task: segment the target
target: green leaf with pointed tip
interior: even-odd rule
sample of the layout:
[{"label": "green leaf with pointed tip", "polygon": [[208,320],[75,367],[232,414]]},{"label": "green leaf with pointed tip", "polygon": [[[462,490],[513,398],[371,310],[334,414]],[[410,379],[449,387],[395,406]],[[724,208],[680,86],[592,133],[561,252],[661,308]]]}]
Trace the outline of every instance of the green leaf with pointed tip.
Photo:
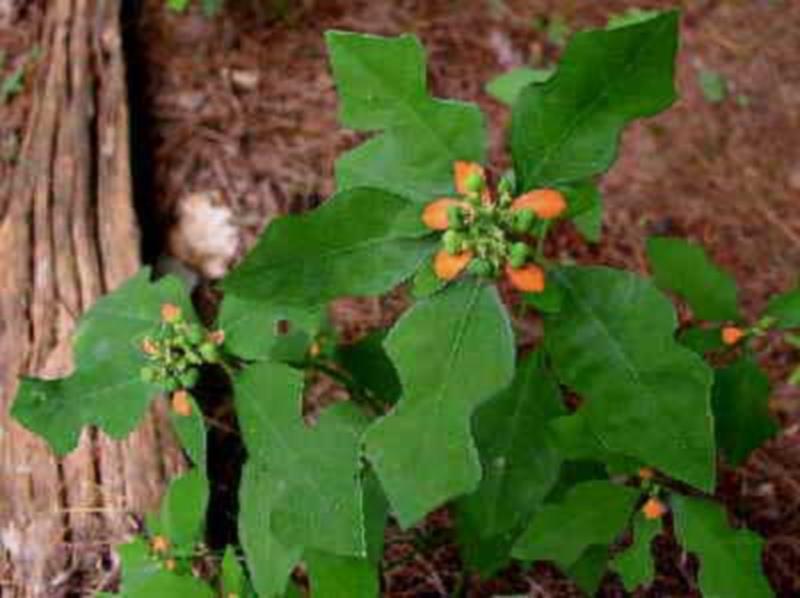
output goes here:
[{"label": "green leaf with pointed tip", "polygon": [[293,307],[309,310],[343,295],[379,295],[411,276],[432,253],[437,242],[421,222],[421,208],[398,196],[377,189],[357,188],[341,192],[315,210],[305,214],[285,216],[272,222],[250,254],[223,281],[224,290],[243,298],[268,303],[273,310]]},{"label": "green leaf with pointed tip", "polygon": [[679,238],[653,237],[647,241],[647,251],[656,284],[662,289],[674,292],[687,302],[698,319],[714,321],[738,320],[741,316],[738,309],[737,288],[735,280],[711,261],[703,248],[695,244]]},{"label": "green leaf with pointed tip", "polygon": [[301,307],[280,307],[270,303],[244,299],[235,295],[227,295],[222,302],[218,325],[225,333],[224,349],[244,359],[258,360],[271,359],[273,351],[281,339],[278,328],[280,322],[289,322],[292,330],[303,330],[313,335],[319,327],[320,317],[318,310],[307,310]]},{"label": "green leaf with pointed tip", "polygon": [[500,102],[508,106],[513,106],[523,89],[531,84],[536,84],[545,82],[553,75],[554,69],[538,69],[527,67],[518,67],[494,78],[486,86],[486,92],[491,96]]},{"label": "green leaf with pointed tip", "polygon": [[629,8],[624,13],[613,15],[608,18],[607,29],[613,29],[633,25],[655,18],[661,14],[659,11],[634,8]]},{"label": "green leaf with pointed tip", "polygon": [[800,328],[800,287],[790,291],[776,296],[771,299],[764,313],[764,316],[769,316],[777,319],[776,326],[781,329]]},{"label": "green leaf with pointed tip", "polygon": [[239,536],[254,588],[259,598],[276,598],[284,595],[292,571],[301,558],[302,548],[290,542],[285,544],[278,540],[272,530],[273,507],[282,494],[268,471],[248,461],[244,466],[239,493],[240,510],[238,521]]},{"label": "green leaf with pointed tip", "polygon": [[404,396],[390,413],[370,426],[364,438],[366,453],[402,526],[408,527],[454,496],[475,490],[480,480],[481,467],[470,429],[470,420],[474,408],[510,383],[513,376],[515,351],[513,335],[506,311],[494,287],[469,279],[450,286],[446,290],[418,303],[402,317],[389,334],[384,345],[395,366],[403,386]]},{"label": "green leaf with pointed tip", "polygon": [[564,302],[558,315],[545,317],[545,347],[561,381],[587,399],[582,409],[592,431],[609,451],[635,458],[672,476],[700,488],[713,490],[715,475],[715,453],[713,423],[710,406],[712,372],[699,357],[675,342],[676,316],[672,305],[649,281],[634,274],[602,267],[573,267],[553,271],[549,279],[563,288]]},{"label": "green leaf with pointed tip", "polygon": [[539,510],[530,525],[518,540],[513,549],[513,557],[525,560],[549,560],[567,569],[577,561],[588,547],[595,545],[607,545],[613,542],[626,526],[640,494],[638,490],[604,481],[589,481],[574,486],[560,503],[547,504]]},{"label": "green leaf with pointed tip", "polygon": [[748,529],[734,530],[729,526],[725,510],[720,506],[707,500],[673,495],[671,500],[674,516],[674,522],[677,538],[683,548],[697,555],[700,561],[699,585],[705,597],[767,598],[775,595],[763,573],[761,552],[763,548],[763,539]]},{"label": "green leaf with pointed tip", "polygon": [[220,576],[221,596],[226,597],[233,595],[243,597],[252,595],[252,590],[248,581],[244,566],[237,555],[233,547],[227,546],[222,560]]},{"label": "green leaf with pointed tip", "polygon": [[541,354],[535,353],[527,357],[518,367],[512,386],[478,408],[473,417],[473,433],[483,468],[483,477],[476,491],[460,499],[457,504],[460,525],[464,524],[471,534],[459,534],[460,543],[466,548],[465,554],[475,553],[482,543],[488,542],[490,547],[498,544],[495,536],[506,535],[507,554],[516,535],[550,491],[557,480],[562,460],[546,427],[547,421],[566,413],[557,382],[544,367]]},{"label": "green leaf with pointed tip", "polygon": [[[301,413],[302,373],[283,365],[266,362],[254,365],[235,376],[234,385],[236,408],[249,457],[246,467],[267,472],[271,507],[270,526],[277,539],[284,544],[316,549],[336,554],[360,556],[366,554],[359,455],[360,438],[367,421],[352,403],[339,403],[325,410],[313,429],[304,423]],[[243,501],[259,500],[258,496],[244,495]]]},{"label": "green leaf with pointed tip", "polygon": [[730,365],[716,371],[712,401],[714,413],[716,437],[720,449],[733,465],[740,465],[751,452],[777,433],[778,426],[769,413],[768,402],[771,392],[769,379],[754,360],[745,356]]},{"label": "green leaf with pointed tip", "polygon": [[596,30],[579,33],[572,37],[555,75],[545,83],[526,87],[520,95],[512,115],[511,146],[519,193],[542,186],[584,179],[605,172],[615,160],[620,135],[625,126],[633,119],[655,115],[670,106],[677,99],[673,82],[678,36],[678,13],[672,11],[635,25],[612,30]]},{"label": "green leaf with pointed tip", "polygon": [[378,574],[376,565],[362,558],[334,555],[317,551],[310,551],[305,557],[309,572],[311,591],[311,596],[322,598],[377,598],[380,593]]},{"label": "green leaf with pointed tip", "polygon": [[340,118],[343,125],[360,131],[381,133],[339,158],[336,164],[336,178],[340,190],[363,186],[370,186],[388,190],[418,202],[427,202],[453,193],[453,162],[457,160],[483,162],[485,158],[485,127],[483,115],[475,105],[432,98],[427,91],[424,50],[416,37],[410,35],[388,38],[330,30],[326,35],[333,73],[340,100]]},{"label": "green leaf with pointed tip", "polygon": [[480,485],[475,492],[461,499],[458,504],[461,515],[480,522],[480,527],[486,535],[494,535],[514,529],[527,520],[530,514],[547,495],[557,480],[561,464],[561,457],[547,428],[547,422],[566,413],[557,382],[545,367],[541,353],[533,353],[520,363],[511,386],[477,409],[472,419],[473,434],[481,459],[484,474]]},{"label": "green leaf with pointed tip", "polygon": [[648,586],[655,576],[655,568],[651,548],[652,542],[662,529],[662,521],[658,519],[648,519],[640,512],[635,517],[633,523],[633,537],[632,544],[627,548],[612,561],[612,568],[618,572],[627,591],[632,592],[640,586]]},{"label": "green leaf with pointed tip", "polygon": [[594,545],[588,547],[574,564],[567,570],[567,574],[588,596],[594,596],[608,568],[609,552],[609,547],[605,545]]},{"label": "green leaf with pointed tip", "polygon": [[180,306],[188,320],[194,320],[194,313],[186,290],[178,279],[169,276],[151,283],[149,269],[144,269],[108,295],[99,299],[81,319],[75,337],[75,370],[65,378],[50,380],[23,378],[11,412],[13,417],[30,430],[43,437],[57,454],[63,455],[76,448],[82,428],[94,424],[115,439],[125,438],[136,427],[152,398],[160,392],[159,388],[142,380],[139,373],[148,360],[141,349],[141,342],[147,335],[155,332],[160,324],[161,304],[170,303]]},{"label": "green leaf with pointed tip", "polygon": [[132,542],[122,545],[117,548],[121,561],[121,568],[122,574],[120,594],[126,598],[173,598],[177,596],[184,598],[213,598],[215,594],[210,587],[198,579],[190,575],[183,575],[166,570],[159,560],[151,556],[147,542],[140,538],[136,538]]}]

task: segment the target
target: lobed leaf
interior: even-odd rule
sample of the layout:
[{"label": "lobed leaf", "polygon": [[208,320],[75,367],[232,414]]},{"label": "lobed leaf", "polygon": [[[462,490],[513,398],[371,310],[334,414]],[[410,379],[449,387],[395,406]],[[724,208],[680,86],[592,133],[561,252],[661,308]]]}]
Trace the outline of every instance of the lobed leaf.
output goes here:
[{"label": "lobed leaf", "polygon": [[756,534],[746,529],[734,530],[728,524],[725,510],[718,505],[703,499],[673,495],[672,500],[675,530],[679,543],[687,550],[696,554],[700,559],[699,585],[705,597],[723,597],[734,596],[742,598],[766,598],[774,595],[763,572],[761,555],[763,540]]},{"label": "lobed leaf", "polygon": [[431,98],[426,88],[425,58],[423,49],[416,37],[410,35],[388,38],[331,30],[325,35],[333,73],[341,104],[340,117],[343,125],[361,131],[378,131],[382,132],[338,159],[336,166],[336,178],[340,190],[364,186],[385,189],[419,202],[425,202],[454,193],[452,163],[457,160],[483,162],[485,158],[485,128],[483,116],[475,105]]},{"label": "lobed leaf", "polygon": [[609,451],[629,456],[695,486],[708,490],[714,489],[715,455],[713,424],[710,407],[711,371],[701,359],[675,342],[676,317],[672,305],[649,281],[633,274],[601,267],[571,267],[551,272],[551,280],[563,288],[563,304],[558,316],[545,316],[545,347],[561,381],[587,399],[582,409],[591,430]]},{"label": "lobed leaf", "polygon": [[710,260],[702,247],[682,239],[663,237],[651,237],[647,243],[647,251],[656,284],[662,289],[675,292],[689,304],[696,318],[704,320],[717,321],[739,320],[741,317],[739,313],[736,282],[731,276],[719,268]]},{"label": "lobed leaf", "polygon": [[615,160],[620,135],[625,126],[634,119],[654,115],[670,106],[676,98],[673,81],[675,56],[678,43],[678,12],[670,11],[636,24],[609,30],[594,30],[574,35],[566,49],[556,74],[545,83],[529,85],[521,93],[513,111],[511,133],[511,147],[519,192],[566,182],[582,180],[606,171]]},{"label": "lobed leaf", "polygon": [[241,495],[242,503],[264,500],[268,505],[269,532],[285,547],[296,546],[344,555],[362,556],[366,553],[359,454],[360,438],[367,422],[351,403],[339,403],[325,410],[312,429],[303,422],[301,411],[302,373],[283,365],[265,362],[254,365],[236,375],[234,382],[235,401],[245,443],[249,456],[246,469],[255,470]]},{"label": "lobed leaf", "polygon": [[660,519],[648,519],[638,512],[633,522],[633,535],[632,544],[628,547],[612,561],[612,566],[619,574],[627,591],[632,592],[641,586],[649,586],[655,575],[655,567],[651,548],[652,542],[661,531],[662,523]]},{"label": "lobed leaf", "polygon": [[250,254],[223,280],[223,289],[241,298],[269,304],[271,310],[297,309],[310,310],[343,295],[377,295],[387,291],[413,274],[432,253],[437,243],[422,224],[419,207],[400,197],[377,189],[357,188],[341,192],[313,211],[304,214],[286,216],[273,221]]},{"label": "lobed leaf", "polygon": [[716,427],[716,439],[721,450],[733,465],[739,466],[750,453],[778,432],[778,426],[769,413],[768,402],[771,392],[769,379],[754,360],[748,357],[743,357],[729,366],[716,370],[712,401]]},{"label": "lobed leaf", "polygon": [[538,511],[532,522],[515,544],[512,554],[517,558],[527,560],[545,560],[554,562],[564,569],[568,569],[577,562],[589,547],[597,545],[606,546],[614,541],[626,526],[640,494],[638,490],[604,481],[587,481],[574,486],[559,504],[547,504]]},{"label": "lobed leaf", "polygon": [[153,397],[159,393],[159,387],[145,382],[140,377],[141,368],[148,362],[141,348],[141,341],[160,326],[160,308],[165,302],[180,306],[187,320],[195,320],[194,312],[187,291],[176,277],[166,277],[151,283],[149,269],[145,268],[111,293],[99,299],[81,318],[75,336],[74,352],[75,368],[68,377],[49,380],[27,377],[22,379],[10,414],[23,425],[45,439],[56,454],[65,455],[77,446],[81,431],[85,426],[96,425],[113,438],[120,439],[128,435],[137,425]]},{"label": "lobed leaf", "polygon": [[448,286],[444,291],[418,303],[402,317],[389,334],[384,344],[401,380],[404,396],[390,413],[370,426],[363,439],[366,453],[402,526],[408,527],[450,498],[474,490],[480,481],[481,466],[470,430],[470,419],[474,408],[511,382],[514,369],[514,340],[507,314],[494,287],[470,280]]},{"label": "lobed leaf", "polygon": [[483,543],[491,553],[500,550],[500,565],[508,557],[513,541],[557,481],[561,464],[561,457],[547,428],[548,421],[566,412],[557,383],[551,374],[544,368],[541,354],[531,354],[519,365],[512,385],[476,410],[472,420],[473,433],[483,467],[483,477],[477,489],[457,502],[459,525],[466,530],[458,536],[465,556],[476,555],[476,565],[482,560],[480,554]]}]

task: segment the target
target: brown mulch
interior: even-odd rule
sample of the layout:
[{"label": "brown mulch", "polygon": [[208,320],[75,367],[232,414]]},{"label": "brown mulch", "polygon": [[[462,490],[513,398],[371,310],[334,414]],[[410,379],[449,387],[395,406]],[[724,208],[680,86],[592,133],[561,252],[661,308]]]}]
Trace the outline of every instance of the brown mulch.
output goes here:
[{"label": "brown mulch", "polygon": [[[288,15],[279,19],[251,8],[257,2],[241,0],[217,18],[168,13],[162,0],[145,0],[141,17],[128,23],[137,44],[133,94],[148,117],[138,121],[134,153],[150,165],[146,198],[158,248],[192,264],[191,250],[166,242],[182,201],[195,192],[219,192],[239,232],[239,256],[251,246],[270,217],[312,207],[333,191],[333,165],[337,156],[361,138],[338,127],[336,99],[324,49],[323,31],[334,28],[385,34],[412,32],[420,36],[428,52],[431,87],[436,95],[477,102],[489,117],[493,168],[499,170],[508,163],[502,144],[509,112],[485,93],[483,84],[497,74],[527,62],[556,60],[559,50],[532,22],[560,14],[576,28],[600,25],[608,14],[633,6],[685,6],[679,72],[681,99],[667,114],[636,124],[626,133],[619,161],[603,183],[607,211],[602,244],[586,247],[571,230],[562,230],[549,249],[556,255],[645,271],[644,238],[657,231],[699,240],[740,281],[745,311],[753,317],[771,293],[789,288],[800,274],[800,122],[800,6],[790,0],[735,2],[703,0],[685,2],[610,0],[589,3],[546,0],[297,0]],[[774,382],[773,411],[784,427],[781,435],[756,452],[742,469],[724,470],[718,492],[735,518],[766,536],[765,567],[780,596],[800,596],[800,392],[781,382],[798,356],[770,343],[762,358]],[[431,540],[424,551],[417,550],[410,535],[391,530],[384,581],[387,596],[448,596],[464,579],[447,512],[436,512],[416,532]],[[580,592],[554,568],[539,565],[527,571],[515,566],[491,581],[470,580],[468,595],[478,597],[527,592],[532,596],[578,596]],[[657,546],[659,574],[653,588],[636,596],[693,596],[695,563],[685,558],[669,538],[661,538]],[[391,321],[402,302],[393,299],[347,302],[336,308],[337,324],[352,336]],[[24,94],[0,109],[0,185],[9,180],[14,144],[22,129],[29,99]],[[35,27],[0,28],[0,47],[8,51],[5,73],[35,46]],[[697,72],[705,67],[725,74],[733,92],[721,105],[706,102],[697,83]],[[625,596],[617,579],[607,577],[601,596]],[[37,3],[30,3],[25,22],[34,22]]]}]

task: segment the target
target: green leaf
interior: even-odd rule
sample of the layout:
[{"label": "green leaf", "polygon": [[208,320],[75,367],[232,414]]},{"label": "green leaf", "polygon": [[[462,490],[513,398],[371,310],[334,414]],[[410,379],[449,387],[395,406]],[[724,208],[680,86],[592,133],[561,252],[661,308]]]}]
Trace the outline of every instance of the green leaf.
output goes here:
[{"label": "green leaf", "polygon": [[511,386],[477,409],[473,417],[473,434],[481,459],[484,474],[478,489],[458,502],[461,515],[481,522],[481,529],[488,535],[494,535],[514,529],[527,520],[529,515],[551,490],[558,477],[561,460],[547,427],[548,422],[566,413],[557,382],[549,371],[544,368],[542,355],[534,352],[520,363]]},{"label": "green leaf", "polygon": [[364,438],[366,453],[402,526],[408,527],[452,497],[475,490],[480,480],[481,468],[470,430],[470,419],[474,408],[510,383],[513,376],[515,351],[513,335],[507,314],[494,287],[467,280],[418,303],[400,319],[385,341],[384,346],[398,373],[403,386],[404,396],[390,413],[370,426]]},{"label": "green leaf", "polygon": [[500,102],[509,106],[513,106],[523,88],[531,84],[536,84],[545,82],[553,75],[554,69],[536,69],[528,67],[518,67],[493,79],[486,86],[486,92]]},{"label": "green leaf", "polygon": [[769,414],[768,402],[771,392],[769,379],[754,360],[748,357],[743,357],[732,364],[716,371],[712,402],[715,421],[716,439],[721,450],[733,465],[740,465],[751,452],[777,433],[779,427]]},{"label": "green leaf", "polygon": [[268,471],[248,462],[244,467],[239,493],[240,510],[238,524],[239,536],[254,588],[259,598],[275,598],[283,596],[292,571],[301,558],[303,548],[291,542],[285,544],[278,540],[272,530],[273,507],[281,497],[281,493]]},{"label": "green leaf", "polygon": [[552,271],[550,279],[563,288],[564,302],[558,315],[545,317],[545,346],[560,380],[588,400],[582,409],[592,431],[609,451],[633,457],[676,478],[703,489],[713,490],[715,474],[715,452],[710,400],[712,372],[700,358],[674,341],[676,318],[673,306],[649,281],[633,274],[601,267],[575,268]]},{"label": "green leaf", "polygon": [[188,320],[194,320],[194,313],[187,294],[181,282],[172,276],[150,283],[149,269],[143,269],[113,292],[99,300],[81,319],[75,337],[74,351],[76,367],[68,377],[50,380],[23,377],[11,414],[25,427],[44,438],[58,455],[63,455],[76,448],[82,428],[95,424],[114,439],[124,438],[137,426],[151,399],[159,393],[159,387],[141,381],[140,370],[148,362],[141,348],[142,339],[160,326],[160,308],[164,302],[180,306]]},{"label": "green leaf", "polygon": [[524,525],[558,480],[561,458],[546,427],[548,421],[566,412],[558,385],[550,373],[544,369],[541,354],[531,354],[519,365],[512,386],[478,408],[473,417],[473,433],[483,468],[483,477],[477,490],[457,501],[459,523],[473,532],[459,537],[467,555],[479,548],[480,543],[497,544],[496,536],[506,536],[507,552],[520,528]]},{"label": "green leaf", "polygon": [[520,297],[525,305],[533,308],[540,312],[552,314],[559,312],[561,308],[562,298],[560,290],[557,285],[546,285],[544,291],[537,293],[521,293]]},{"label": "green leaf", "polygon": [[377,598],[380,594],[378,572],[375,564],[371,563],[366,559],[328,554],[316,551],[310,551],[305,558],[308,566],[312,596],[322,598]]},{"label": "green leaf", "polygon": [[139,537],[130,542],[117,548],[121,561],[122,576],[120,594],[126,598],[172,598],[179,596],[183,598],[213,598],[215,594],[210,587],[198,579],[190,575],[183,575],[166,570],[163,565],[158,559],[151,556],[147,542]]},{"label": "green leaf", "polygon": [[576,215],[573,219],[573,223],[580,234],[589,242],[596,243],[600,241],[602,233],[602,226],[604,209],[601,196],[598,191],[594,205],[583,213]]},{"label": "green leaf", "polygon": [[167,6],[172,10],[176,12],[183,12],[187,9],[189,5],[191,0],[167,0]]},{"label": "green leaf", "polygon": [[672,502],[676,534],[679,542],[685,549],[696,554],[700,561],[699,584],[705,598],[725,597],[750,598],[766,598],[774,595],[763,573],[761,554],[764,542],[758,535],[746,529],[735,530],[729,527],[725,510],[718,505],[702,499],[673,495]]},{"label": "green leaf", "polygon": [[615,160],[620,135],[625,126],[634,119],[654,115],[670,106],[676,97],[673,81],[675,57],[678,39],[678,12],[670,11],[641,23],[612,30],[596,30],[574,35],[565,51],[556,75],[543,84],[529,86],[522,91],[512,113],[511,148],[520,192],[557,183],[581,180],[605,172]]},{"label": "green leaf", "polygon": [[382,402],[392,404],[398,400],[402,392],[402,387],[394,366],[386,353],[382,344],[386,335],[383,331],[377,331],[368,335],[356,343],[348,345],[338,346],[336,353],[336,360],[352,377],[356,383],[368,390]]},{"label": "green leaf", "polygon": [[609,552],[609,547],[604,545],[594,545],[588,547],[581,556],[567,571],[568,576],[573,579],[576,583],[588,596],[594,596],[608,568]]},{"label": "green leaf", "polygon": [[418,300],[423,299],[441,290],[447,285],[447,281],[438,278],[434,270],[433,263],[433,259],[424,262],[413,278],[411,288],[411,295],[413,299]]},{"label": "green leaf", "polygon": [[424,202],[453,193],[453,162],[457,160],[483,162],[485,158],[485,128],[483,115],[474,105],[432,98],[427,91],[424,50],[416,37],[409,35],[387,38],[331,30],[325,35],[341,105],[340,118],[344,126],[364,132],[378,131],[382,132],[340,158],[336,165],[336,178],[340,189],[368,186],[389,190],[418,202]]},{"label": "green leaf", "polygon": [[777,319],[776,326],[781,329],[800,328],[800,287],[790,291],[773,297],[768,304],[764,315]]},{"label": "green leaf", "polygon": [[725,347],[719,327],[705,328],[700,328],[695,326],[682,331],[678,334],[678,341],[684,346],[701,356],[705,356],[708,353],[721,349]]},{"label": "green leaf", "polygon": [[[234,380],[235,400],[238,415],[249,457],[246,468],[260,470],[269,476],[260,480],[271,488],[258,487],[269,497],[271,530],[284,546],[293,545],[337,554],[361,556],[366,553],[359,457],[360,437],[366,425],[365,419],[352,403],[339,403],[325,410],[314,428],[307,427],[301,416],[302,373],[283,365],[266,362],[254,365],[237,375]],[[259,496],[244,495],[243,502],[257,500]]]},{"label": "green leaf", "polygon": [[379,295],[411,276],[432,253],[437,243],[422,224],[419,207],[398,196],[375,189],[358,188],[341,192],[312,212],[282,217],[273,221],[250,254],[223,281],[224,290],[240,297],[268,303],[275,308],[297,307],[307,310],[344,295]]},{"label": "green leaf", "polygon": [[702,69],[697,73],[698,83],[705,99],[711,103],[719,103],[725,100],[728,94],[728,85],[726,77],[718,72],[708,69]]},{"label": "green leaf", "polygon": [[607,545],[613,542],[626,526],[639,495],[638,490],[604,481],[590,481],[576,485],[560,503],[546,505],[538,511],[531,524],[525,531],[514,546],[513,554],[517,559],[553,561],[566,570],[577,562],[588,547],[595,545]]},{"label": "green leaf", "polygon": [[704,320],[717,321],[737,320],[741,317],[738,309],[737,288],[735,280],[711,261],[702,247],[679,238],[653,237],[647,241],[647,251],[656,283],[661,289],[675,292],[689,304],[696,318]]},{"label": "green leaf", "polygon": [[618,572],[627,591],[632,592],[640,586],[648,586],[655,576],[655,568],[651,548],[652,541],[661,532],[662,524],[661,519],[648,519],[640,512],[635,517],[633,523],[633,537],[632,544],[616,557],[612,563],[612,568]]},{"label": "green leaf", "polygon": [[242,597],[251,595],[252,591],[245,572],[243,564],[239,559],[233,546],[227,546],[222,560],[220,578],[221,592],[221,596],[227,597],[234,595]]},{"label": "green leaf", "polygon": [[235,295],[226,295],[222,303],[218,325],[225,333],[224,349],[242,358],[252,360],[270,359],[273,351],[281,338],[278,328],[279,322],[289,322],[292,328],[306,331],[314,335],[319,326],[320,315],[317,310],[307,310],[300,307],[283,307],[264,302],[244,299]]}]

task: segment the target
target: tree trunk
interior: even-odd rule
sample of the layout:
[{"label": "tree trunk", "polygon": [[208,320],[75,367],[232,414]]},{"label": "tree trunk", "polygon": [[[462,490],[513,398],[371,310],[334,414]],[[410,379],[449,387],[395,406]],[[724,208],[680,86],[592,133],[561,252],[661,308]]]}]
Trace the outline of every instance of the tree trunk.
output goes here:
[{"label": "tree trunk", "polygon": [[0,470],[0,593],[3,597],[64,596],[77,587],[98,589],[114,575],[107,547],[135,530],[135,515],[156,507],[166,480],[184,466],[182,455],[174,440],[163,408],[155,405],[138,431],[122,442],[113,442],[97,431],[85,430],[78,450],[63,459],[57,459],[42,442],[8,418],[19,375],[62,376],[71,370],[71,336],[78,317],[101,295],[112,290],[139,268],[139,236],[133,204],[130,166],[129,123],[119,17],[122,0],[49,0],[33,92],[33,101],[20,157],[7,193],[0,197]]}]

